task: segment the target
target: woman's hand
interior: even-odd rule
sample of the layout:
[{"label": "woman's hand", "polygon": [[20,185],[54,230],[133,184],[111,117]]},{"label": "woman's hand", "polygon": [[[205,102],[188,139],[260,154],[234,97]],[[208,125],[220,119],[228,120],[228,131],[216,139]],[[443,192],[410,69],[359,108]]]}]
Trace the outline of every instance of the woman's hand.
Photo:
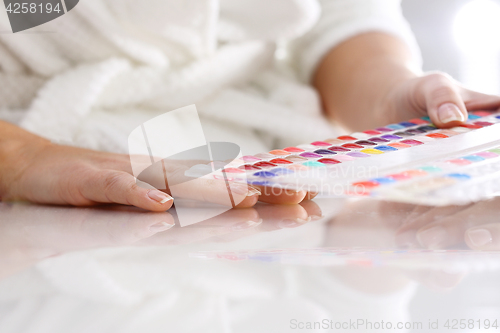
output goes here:
[{"label": "woman's hand", "polygon": [[467,111],[484,110],[494,111],[500,109],[500,97],[483,94],[467,90],[449,76],[442,73],[434,73],[423,75],[417,67],[415,60],[404,42],[395,37],[386,34],[373,32],[356,36],[337,46],[328,53],[319,65],[313,78],[313,83],[320,93],[327,116],[350,130],[361,131],[428,115],[438,127],[450,127],[467,120]]},{"label": "woman's hand", "polygon": [[116,203],[135,206],[154,211],[164,211],[170,208],[173,202],[172,198],[167,194],[158,190],[139,187],[130,172],[130,161],[126,155],[112,154],[53,144],[48,141],[24,131],[12,125],[0,122],[1,132],[5,133],[0,143],[0,197],[4,200],[26,200],[37,203],[62,204],[81,206],[86,206],[98,203]]},{"label": "woman's hand", "polygon": [[[129,156],[95,151],[67,146],[57,145],[10,124],[0,121],[0,131],[3,135],[0,139],[0,197],[4,200],[25,200],[38,203],[83,206],[94,205],[100,203],[115,203],[134,206],[153,211],[166,211],[173,205],[173,198],[168,194],[153,187],[146,183],[137,182],[132,173]],[[266,188],[260,189],[244,184],[232,183],[228,185],[223,181],[196,179],[180,187],[180,197],[221,204],[230,190],[238,208],[252,207],[259,200],[270,203],[281,204],[296,204],[313,196],[304,191],[270,191]],[[182,165],[167,165],[167,168],[179,169],[173,173],[183,175]]]},{"label": "woman's hand", "polygon": [[391,89],[379,110],[377,110],[380,118],[387,119],[387,123],[398,122],[417,117],[428,115],[434,124],[440,127],[451,127],[467,121],[468,111],[477,111],[482,110],[497,111],[500,107],[500,97],[476,92],[467,89],[448,75],[443,73],[431,73],[426,75],[406,80],[397,84]]}]

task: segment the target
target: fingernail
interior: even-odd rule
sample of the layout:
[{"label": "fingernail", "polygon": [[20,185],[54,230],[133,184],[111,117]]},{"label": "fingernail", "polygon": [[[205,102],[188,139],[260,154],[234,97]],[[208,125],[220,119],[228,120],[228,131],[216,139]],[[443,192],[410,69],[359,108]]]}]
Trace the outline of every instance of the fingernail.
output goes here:
[{"label": "fingernail", "polygon": [[310,216],[311,220],[312,221],[316,221],[321,219],[325,216],[320,216],[312,215]]},{"label": "fingernail", "polygon": [[230,183],[229,185],[229,189],[232,193],[242,195],[247,195],[249,192],[249,188],[247,184],[237,183]]},{"label": "fingernail", "polygon": [[238,183],[231,183],[229,186],[231,192],[235,194],[242,195],[250,196],[257,195],[261,195],[261,191],[258,189],[252,186],[246,184]]},{"label": "fingernail", "polygon": [[262,223],[262,219],[261,219],[257,221],[247,221],[233,225],[232,227],[231,225],[231,230],[236,231],[244,230],[247,229],[252,228]]},{"label": "fingernail", "polygon": [[307,220],[305,220],[298,218],[294,220],[292,219],[286,219],[279,222],[278,224],[280,228],[294,228],[305,224],[311,220],[310,216]]},{"label": "fingernail", "polygon": [[149,227],[149,230],[152,232],[156,233],[168,230],[174,226],[173,224],[169,224],[165,222],[160,222]]},{"label": "fingernail", "polygon": [[457,105],[450,103],[446,103],[442,105],[441,105],[438,110],[438,114],[439,120],[443,123],[448,123],[456,121],[462,122],[465,121],[465,117],[458,107]]},{"label": "fingernail", "polygon": [[445,229],[439,226],[430,228],[417,232],[417,240],[419,241],[420,245],[426,248],[431,249],[440,249],[447,239],[448,235]]},{"label": "fingernail", "polygon": [[158,190],[150,190],[148,193],[149,198],[161,204],[163,204],[171,200],[173,200],[173,198],[167,194]]},{"label": "fingernail", "polygon": [[466,232],[467,235],[470,241],[474,246],[479,247],[489,244],[492,242],[492,236],[490,232],[488,230],[484,229],[473,229],[475,230],[470,230]]},{"label": "fingernail", "polygon": [[261,195],[261,191],[258,189],[252,186],[248,186],[248,191],[249,189],[247,196]]}]

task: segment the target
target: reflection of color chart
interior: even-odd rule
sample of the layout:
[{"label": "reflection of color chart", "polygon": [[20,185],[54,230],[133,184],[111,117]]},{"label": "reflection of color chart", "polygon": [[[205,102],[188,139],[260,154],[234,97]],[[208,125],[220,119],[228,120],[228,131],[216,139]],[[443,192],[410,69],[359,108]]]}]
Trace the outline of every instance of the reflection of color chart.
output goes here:
[{"label": "reflection of color chart", "polygon": [[280,249],[237,251],[204,251],[191,253],[190,257],[201,259],[214,259],[237,262],[242,261],[252,261],[293,265],[316,266],[344,266],[367,267],[395,267],[405,269],[430,269],[441,270],[446,269],[456,271],[490,271],[500,269],[500,252],[494,252],[462,250],[436,250],[414,249],[410,250],[394,249],[348,248],[331,248]]},{"label": "reflection of color chart", "polygon": [[[471,112],[467,124],[444,130],[438,129],[425,117],[353,134],[255,155],[242,157],[223,171],[236,182],[244,175],[250,184],[310,190],[328,196],[372,196],[408,202],[434,205],[461,204],[490,197],[500,191],[500,178],[496,171],[500,166],[500,115],[487,112]],[[186,174],[193,176],[208,166],[198,165]]]}]

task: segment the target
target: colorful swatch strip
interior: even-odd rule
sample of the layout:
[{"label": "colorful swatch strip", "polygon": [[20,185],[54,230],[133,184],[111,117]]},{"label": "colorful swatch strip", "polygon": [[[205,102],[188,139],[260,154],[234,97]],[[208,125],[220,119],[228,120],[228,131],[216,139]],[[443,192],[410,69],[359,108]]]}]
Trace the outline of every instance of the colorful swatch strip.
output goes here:
[{"label": "colorful swatch strip", "polygon": [[[279,182],[280,177],[289,177],[295,173],[317,168],[326,168],[340,164],[351,162],[418,146],[455,136],[495,124],[500,122],[500,115],[494,115],[490,112],[480,111],[470,113],[468,123],[449,129],[439,129],[430,123],[429,117],[424,117],[365,131],[303,145],[281,149],[255,155],[248,155],[232,162],[230,167],[226,167],[223,171],[230,177],[238,178],[238,174],[246,174],[246,178],[250,184],[259,185],[271,185]],[[353,185],[362,185],[373,188],[395,180],[424,173],[424,169],[408,171],[405,175],[395,175],[379,179],[375,179]],[[476,155],[459,159],[453,163],[472,163],[496,152],[483,152],[484,156]]]},{"label": "colorful swatch strip", "polygon": [[[233,181],[239,181],[259,186],[275,186],[294,189],[300,188],[312,191],[316,188],[321,187],[317,192],[330,196],[374,196],[385,199],[421,204],[441,205],[466,203],[484,199],[500,191],[500,163],[500,146],[492,146],[496,140],[490,127],[500,122],[500,114],[484,111],[470,112],[467,123],[450,129],[437,129],[427,116],[374,129],[292,147],[288,147],[254,155],[244,156],[229,163],[215,162],[208,165],[195,165],[185,174],[191,177],[199,177],[206,176]],[[478,147],[486,145],[490,148],[464,150],[458,142],[467,141],[472,136],[483,135],[475,131],[488,127],[489,139],[485,138]],[[376,177],[345,175],[341,172],[361,169],[365,170],[373,167],[380,171]],[[432,161],[419,165],[420,155],[425,149],[429,145],[427,152],[432,154]],[[398,166],[408,162],[410,157],[412,167],[383,175],[384,170],[400,170]],[[458,152],[456,156],[441,160],[442,156],[438,149],[446,150],[446,155],[453,156],[453,151]],[[405,150],[412,154],[394,155],[386,155]],[[473,151],[464,155],[459,151]],[[323,189],[325,184],[331,187],[325,191]],[[335,192],[336,187],[341,187],[339,193]]]},{"label": "colorful swatch strip", "polygon": [[496,196],[500,193],[500,146],[463,155],[434,161],[401,172],[389,174],[380,177],[353,183],[350,195],[373,196],[391,200],[430,205],[466,204],[490,198]]}]

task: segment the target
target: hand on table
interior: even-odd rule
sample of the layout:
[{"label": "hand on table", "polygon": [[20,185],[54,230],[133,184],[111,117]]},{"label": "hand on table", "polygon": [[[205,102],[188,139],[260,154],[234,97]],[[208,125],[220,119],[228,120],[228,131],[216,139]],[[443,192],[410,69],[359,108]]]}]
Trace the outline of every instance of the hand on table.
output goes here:
[{"label": "hand on table", "polygon": [[466,246],[474,250],[500,251],[500,226],[499,211],[500,197],[486,201],[482,201],[474,204],[463,206],[435,207],[418,206],[414,209],[410,216],[400,228],[396,237],[396,241],[400,246],[409,247],[422,247],[432,249],[442,249],[454,247]]},{"label": "hand on table", "polygon": [[[172,197],[168,194],[144,183],[140,187],[132,175],[129,156],[95,151],[67,146],[57,145],[25,131],[15,126],[0,121],[0,128],[5,135],[0,142],[0,197],[4,200],[26,200],[37,203],[85,206],[103,203],[115,203],[134,206],[153,211],[166,211],[173,205]],[[313,196],[304,191],[281,191],[273,193],[266,188],[258,189],[244,184],[230,183],[229,188],[234,196],[239,196],[237,207],[243,208],[253,206],[258,200],[278,204],[296,204]],[[216,203],[221,203],[221,197],[227,197],[228,190],[227,184],[222,180],[195,179],[179,187],[181,197]],[[166,165],[173,173],[183,177],[185,168],[182,164]]]}]

